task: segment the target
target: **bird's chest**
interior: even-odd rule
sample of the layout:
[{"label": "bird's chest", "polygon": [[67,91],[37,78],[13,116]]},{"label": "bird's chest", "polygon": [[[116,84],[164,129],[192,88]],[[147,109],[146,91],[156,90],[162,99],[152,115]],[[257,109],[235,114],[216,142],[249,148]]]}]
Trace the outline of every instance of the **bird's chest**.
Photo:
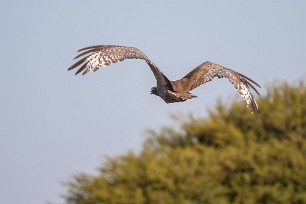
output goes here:
[{"label": "bird's chest", "polygon": [[179,102],[182,100],[180,98],[175,95],[175,93],[165,87],[164,87],[158,90],[159,97],[160,96],[166,103],[170,103]]}]

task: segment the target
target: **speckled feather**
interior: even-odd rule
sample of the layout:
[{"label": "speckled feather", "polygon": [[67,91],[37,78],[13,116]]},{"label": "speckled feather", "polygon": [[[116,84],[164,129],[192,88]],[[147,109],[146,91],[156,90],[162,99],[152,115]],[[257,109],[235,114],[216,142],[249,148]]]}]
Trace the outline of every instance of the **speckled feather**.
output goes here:
[{"label": "speckled feather", "polygon": [[248,107],[251,108],[252,112],[256,112],[258,110],[258,106],[250,90],[253,89],[259,96],[259,92],[256,89],[252,84],[252,83],[257,86],[260,87],[258,84],[249,78],[237,72],[230,69],[214,63],[207,61],[200,65],[185,76],[182,79],[172,82],[173,89],[178,92],[183,92],[190,91],[195,88],[207,82],[211,81],[214,77],[223,78],[228,78],[231,83],[237,90],[243,99],[247,104]]},{"label": "speckled feather", "polygon": [[256,82],[245,76],[235,71],[217,64],[208,61],[203,63],[189,73],[181,79],[176,81],[170,81],[147,56],[143,52],[136,48],[123,46],[109,45],[97,45],[84,48],[79,50],[80,54],[75,57],[75,59],[84,56],[67,70],[70,70],[80,66],[76,73],[77,74],[83,71],[83,75],[91,71],[96,71],[103,67],[128,59],[144,59],[151,69],[157,81],[157,87],[151,88],[151,93],[160,96],[166,103],[181,102],[197,97],[188,92],[205,83],[210,81],[214,78],[228,78],[231,83],[237,90],[250,109],[254,112],[258,112],[258,106],[250,90],[253,89],[259,96],[259,93],[254,86],[260,87]]},{"label": "speckled feather", "polygon": [[111,64],[116,63],[122,61],[126,59],[144,59],[151,69],[156,79],[160,85],[166,85],[170,83],[168,79],[158,68],[143,52],[136,48],[132,47],[123,46],[109,45],[97,45],[83,48],[78,51],[83,53],[77,55],[74,59],[80,58],[82,56],[86,56],[74,64],[67,70],[70,70],[82,65],[78,70],[76,74],[83,72],[83,76],[90,71],[96,71],[103,67],[105,67]]}]

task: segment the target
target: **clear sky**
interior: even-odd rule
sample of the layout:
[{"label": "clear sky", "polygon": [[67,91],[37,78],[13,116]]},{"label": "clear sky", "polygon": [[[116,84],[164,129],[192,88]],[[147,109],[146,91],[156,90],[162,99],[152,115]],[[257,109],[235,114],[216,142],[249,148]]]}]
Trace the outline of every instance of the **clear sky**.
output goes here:
[{"label": "clear sky", "polygon": [[139,60],[130,60],[110,66],[93,74],[75,77],[74,72],[67,72],[67,68],[71,65],[77,49],[94,44],[114,44],[140,47],[171,80],[178,79],[204,61],[209,60],[236,70],[252,78],[263,86],[262,93],[269,83],[280,80],[295,81],[299,79],[306,79],[306,1],[282,1],[278,0],[248,1],[243,0],[179,1],[156,0],[152,1],[109,1],[99,0],[77,1],[45,1],[31,0],[27,1],[1,0],[0,5],[0,73],[0,204],[32,204],[47,203],[58,204],[64,202],[60,195],[66,191],[60,182],[68,180],[73,175],[80,172],[94,173],[106,156],[113,156],[125,153],[129,150],[138,151],[141,147],[147,128],[156,128],[171,123],[170,113],[185,114],[191,112],[198,116],[204,116],[208,108],[212,108],[218,98],[227,99],[240,98],[227,80],[215,80],[193,91],[199,98],[182,103],[168,105],[158,98],[149,94],[151,86],[155,86],[155,80],[150,70],[144,62]]}]

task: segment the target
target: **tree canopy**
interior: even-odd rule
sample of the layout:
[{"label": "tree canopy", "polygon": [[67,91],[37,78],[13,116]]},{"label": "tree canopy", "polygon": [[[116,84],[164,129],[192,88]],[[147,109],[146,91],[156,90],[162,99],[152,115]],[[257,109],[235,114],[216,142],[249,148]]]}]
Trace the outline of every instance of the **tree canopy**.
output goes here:
[{"label": "tree canopy", "polygon": [[255,203],[282,203],[301,204],[306,203],[306,84],[301,81],[295,84],[281,83],[272,86],[268,89],[266,94],[258,99],[260,114],[251,114],[240,101],[233,101],[230,105],[220,102],[213,109],[209,110],[209,116],[204,118],[195,118],[191,116],[181,119],[177,127],[166,126],[158,130],[149,130],[147,139],[140,154],[129,152],[119,157],[109,158],[100,166],[98,175],[78,174],[66,183],[67,191],[64,197],[67,203],[88,204],[111,203],[181,204],[205,203],[209,204],[244,203],[250,204]]}]

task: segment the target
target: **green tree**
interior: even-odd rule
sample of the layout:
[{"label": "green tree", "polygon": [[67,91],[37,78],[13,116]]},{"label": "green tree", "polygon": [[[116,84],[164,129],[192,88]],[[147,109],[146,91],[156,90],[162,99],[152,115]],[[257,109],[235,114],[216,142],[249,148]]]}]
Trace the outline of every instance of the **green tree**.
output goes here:
[{"label": "green tree", "polygon": [[254,115],[249,112],[240,101],[234,102],[229,106],[219,102],[215,108],[209,111],[209,116],[205,118],[195,118],[190,116],[185,119],[180,119],[179,128],[165,127],[158,131],[150,130],[141,153],[137,154],[130,152],[122,156],[110,158],[100,167],[98,177],[80,173],[66,183],[68,189],[65,196],[67,203],[89,204],[104,203],[153,203],[161,204],[182,203],[186,204],[199,203],[216,204],[235,203],[239,204],[266,203],[282,203],[301,204],[306,203],[306,84],[301,80],[298,84],[291,85],[284,83],[273,86],[267,90],[267,94],[257,101],[262,113]]}]

